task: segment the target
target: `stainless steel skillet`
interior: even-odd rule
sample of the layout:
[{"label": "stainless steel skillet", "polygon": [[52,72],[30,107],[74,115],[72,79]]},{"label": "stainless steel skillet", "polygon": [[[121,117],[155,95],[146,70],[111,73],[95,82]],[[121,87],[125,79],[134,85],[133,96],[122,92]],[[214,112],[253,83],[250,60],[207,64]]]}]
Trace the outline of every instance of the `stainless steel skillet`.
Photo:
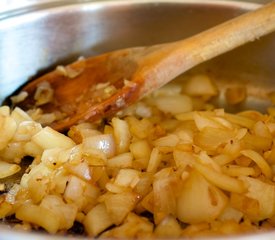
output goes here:
[{"label": "stainless steel skillet", "polygon": [[[86,56],[129,46],[153,44],[161,42],[173,41],[193,34],[237,15],[245,11],[255,9],[258,5],[244,2],[224,1],[170,1],[103,1],[99,2],[79,1],[70,1],[57,3],[45,4],[35,7],[21,9],[0,15],[0,57],[6,61],[1,61],[0,68],[0,96],[2,100],[28,79],[32,78],[52,68],[59,63],[63,64],[75,59],[81,55]],[[256,42],[229,53],[200,66],[193,71],[206,71],[216,76],[220,81],[218,86],[222,89],[226,86],[237,83],[246,85],[250,91],[249,100],[240,108],[251,108],[262,109],[271,104],[267,97],[268,93],[274,89],[275,70],[274,65],[275,61],[273,52],[275,48],[275,35],[273,34]],[[1,232],[0,238],[11,239],[22,238],[34,239],[51,238],[50,236],[18,233],[5,228]],[[246,236],[250,239],[270,239],[272,235]],[[218,104],[224,105],[223,100],[219,99]]]}]

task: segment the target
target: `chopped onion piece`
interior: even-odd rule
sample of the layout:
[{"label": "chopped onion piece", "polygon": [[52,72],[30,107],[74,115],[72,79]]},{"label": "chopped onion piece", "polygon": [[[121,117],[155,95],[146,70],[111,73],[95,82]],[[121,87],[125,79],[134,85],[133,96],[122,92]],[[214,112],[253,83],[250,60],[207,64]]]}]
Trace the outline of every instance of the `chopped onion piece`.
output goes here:
[{"label": "chopped onion piece", "polygon": [[76,145],[75,144],[69,137],[68,137],[56,131],[49,127],[46,127],[44,128],[32,137],[32,141],[39,146],[44,149],[55,148],[59,147],[62,148],[70,148]]},{"label": "chopped onion piece", "polygon": [[177,114],[187,112],[192,111],[192,101],[190,97],[186,95],[181,95],[177,94],[179,95],[167,96],[159,96],[154,99],[155,103],[158,108],[165,113]]},{"label": "chopped onion piece", "polygon": [[262,171],[265,176],[270,179],[272,176],[272,171],[270,167],[263,157],[258,153],[252,150],[248,149],[247,150],[243,150],[242,149],[241,154],[253,160],[258,166]]},{"label": "chopped onion piece", "polygon": [[[98,151],[98,152],[103,154],[108,158],[113,157],[116,151],[115,142],[114,137],[110,134],[100,134],[102,135],[97,135],[88,137],[83,140],[83,150],[85,153],[92,154],[92,155]],[[95,151],[92,150],[97,150]]]},{"label": "chopped onion piece", "polygon": [[230,87],[226,89],[225,93],[225,97],[228,104],[234,105],[239,104],[246,100],[247,94],[247,92],[246,87],[242,86],[237,86],[235,87]]},{"label": "chopped onion piece", "polygon": [[28,93],[26,91],[23,91],[19,92],[19,94],[11,97],[10,98],[11,100],[13,105],[17,104],[23,101],[28,97]]},{"label": "chopped onion piece", "polygon": [[200,74],[192,77],[186,82],[183,85],[183,91],[189,95],[194,96],[214,96],[218,94],[218,91],[216,87],[212,81],[207,75]]},{"label": "chopped onion piece", "polygon": [[42,82],[38,84],[37,87],[36,91],[34,95],[34,99],[36,100],[36,106],[38,106],[43,105],[52,101],[53,99],[54,92],[49,83],[47,82]]},{"label": "chopped onion piece", "polygon": [[21,169],[19,165],[15,164],[11,164],[3,161],[0,161],[0,179],[1,179],[11,176],[16,173]]}]

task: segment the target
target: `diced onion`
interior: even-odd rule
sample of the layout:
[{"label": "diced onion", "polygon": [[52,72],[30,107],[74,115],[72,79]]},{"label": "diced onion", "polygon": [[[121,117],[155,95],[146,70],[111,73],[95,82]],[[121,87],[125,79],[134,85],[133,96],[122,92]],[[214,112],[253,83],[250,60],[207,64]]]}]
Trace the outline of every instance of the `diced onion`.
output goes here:
[{"label": "diced onion", "polygon": [[2,161],[0,161],[0,179],[2,179],[13,175],[19,171],[20,171],[21,167],[20,166],[16,164],[12,164]]},{"label": "diced onion", "polygon": [[92,155],[97,152],[102,152],[107,158],[114,156],[115,152],[116,152],[115,141],[113,136],[109,134],[102,134],[100,135],[92,136],[84,139],[83,142],[83,150],[85,153],[92,154]]},{"label": "diced onion", "polygon": [[46,127],[44,128],[32,137],[32,141],[39,146],[44,149],[54,148],[58,147],[63,148],[69,148],[74,146],[75,144],[70,138],[56,131],[49,127]]},{"label": "diced onion", "polygon": [[177,114],[181,113],[186,112],[192,111],[192,103],[191,98],[185,95],[175,95],[173,96],[162,96],[156,97],[155,102],[157,107],[162,111],[166,113]]},{"label": "diced onion", "polygon": [[265,176],[270,179],[272,175],[272,171],[269,165],[268,164],[261,155],[256,152],[252,150],[242,150],[241,153],[243,155],[250,158],[251,159],[257,164],[262,171]]},{"label": "diced onion", "polygon": [[[96,122],[83,122],[71,127],[66,136],[44,125],[65,117],[69,106],[63,106],[57,111],[44,113],[37,105],[50,103],[53,99],[53,90],[48,83],[42,83],[36,91],[34,107],[28,110],[29,115],[18,107],[13,110],[6,106],[0,107],[0,178],[4,181],[0,186],[0,217],[8,219],[13,214],[20,222],[13,228],[28,230],[42,228],[52,234],[70,234],[78,224],[83,224],[84,235],[93,238],[169,238],[228,235],[275,228],[275,149],[274,145],[275,127],[274,113],[269,115],[252,110],[244,111],[236,114],[228,113],[222,108],[215,109],[214,103],[219,96],[218,88],[210,77],[205,74],[195,75],[191,72],[186,75],[187,79],[181,77],[112,117]],[[113,82],[99,81],[95,86],[87,90],[97,104],[114,94],[120,86]],[[59,73],[68,78],[77,77],[84,68],[85,61],[81,61],[70,67],[57,67]],[[236,105],[245,100],[244,95],[245,89],[240,89],[241,96],[231,88],[225,94],[229,104]],[[9,181],[28,161],[32,161],[23,174],[19,183],[10,187]],[[124,79],[124,87],[128,88],[135,87],[136,83]],[[117,103],[121,108],[126,104],[122,96]],[[17,102],[25,97],[18,96]]]}]

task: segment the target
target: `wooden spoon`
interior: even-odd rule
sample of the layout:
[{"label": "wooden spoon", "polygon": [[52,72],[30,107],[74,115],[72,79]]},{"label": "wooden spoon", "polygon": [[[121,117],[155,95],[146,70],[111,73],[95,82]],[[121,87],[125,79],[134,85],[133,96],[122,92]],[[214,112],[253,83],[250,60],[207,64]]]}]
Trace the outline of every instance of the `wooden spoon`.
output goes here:
[{"label": "wooden spoon", "polygon": [[[252,12],[247,13],[187,39],[175,42],[147,47],[138,47],[119,50],[108,53],[98,56],[85,59],[79,60],[65,67],[60,67],[53,71],[27,84],[22,90],[28,92],[28,97],[19,105],[25,109],[29,109],[35,107],[35,103],[34,96],[37,89],[44,89],[39,85],[49,83],[54,92],[53,98],[49,103],[39,106],[45,112],[49,112],[58,111],[64,113],[65,117],[55,121],[50,126],[59,131],[67,130],[70,126],[83,121],[95,121],[112,115],[129,105],[135,102],[147,94],[159,88],[187,70],[201,63],[246,43],[254,40],[275,30],[275,4],[274,2]],[[47,89],[41,91],[42,95],[49,93]]]}]

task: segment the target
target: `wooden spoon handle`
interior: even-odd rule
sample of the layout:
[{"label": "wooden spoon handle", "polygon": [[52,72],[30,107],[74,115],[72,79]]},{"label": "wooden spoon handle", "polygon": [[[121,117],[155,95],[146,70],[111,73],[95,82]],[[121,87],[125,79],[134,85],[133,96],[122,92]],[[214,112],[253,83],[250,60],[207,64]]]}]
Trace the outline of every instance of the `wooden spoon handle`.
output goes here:
[{"label": "wooden spoon handle", "polygon": [[141,96],[146,93],[158,88],[170,81],[182,73],[199,64],[231,50],[248,42],[250,42],[275,30],[275,1],[262,7],[252,12],[249,12],[215,27],[200,33],[192,37],[170,44],[165,44],[156,51],[148,55],[142,62],[143,67],[138,74],[138,78],[143,78],[143,86],[140,93]]}]

